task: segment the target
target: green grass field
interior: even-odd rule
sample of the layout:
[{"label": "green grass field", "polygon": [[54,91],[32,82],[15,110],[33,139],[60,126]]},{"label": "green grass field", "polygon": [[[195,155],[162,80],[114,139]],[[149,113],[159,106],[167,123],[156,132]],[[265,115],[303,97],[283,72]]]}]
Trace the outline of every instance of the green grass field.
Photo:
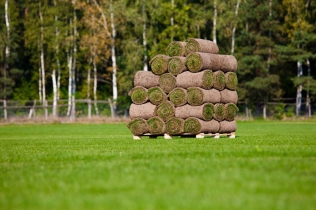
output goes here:
[{"label": "green grass field", "polygon": [[210,137],[202,139],[176,137],[171,140],[166,140],[161,137],[157,139],[144,138],[140,141],[132,140],[132,136],[125,124],[88,124],[16,125],[0,125],[0,210],[19,209],[145,209],[232,209],[266,210],[281,209],[287,210],[296,209],[315,209],[316,205],[316,122],[271,122],[255,121],[253,122],[237,122],[238,128],[235,139],[226,138],[214,139]]}]

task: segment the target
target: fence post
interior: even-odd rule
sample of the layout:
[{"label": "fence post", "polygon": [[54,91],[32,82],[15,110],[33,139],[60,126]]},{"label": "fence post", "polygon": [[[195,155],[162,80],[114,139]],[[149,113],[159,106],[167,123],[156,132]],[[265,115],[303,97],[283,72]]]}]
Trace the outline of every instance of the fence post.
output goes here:
[{"label": "fence post", "polygon": [[88,99],[88,119],[91,119],[91,99]]},{"label": "fence post", "polygon": [[7,114],[7,104],[6,100],[3,100],[4,112],[4,118],[6,121],[8,117]]}]

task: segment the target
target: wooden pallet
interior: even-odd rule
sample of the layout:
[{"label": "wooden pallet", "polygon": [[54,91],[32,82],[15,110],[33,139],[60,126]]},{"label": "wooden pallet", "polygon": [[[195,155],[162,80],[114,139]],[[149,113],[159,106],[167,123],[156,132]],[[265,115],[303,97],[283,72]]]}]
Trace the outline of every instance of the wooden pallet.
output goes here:
[{"label": "wooden pallet", "polygon": [[[195,135],[191,134],[189,134],[185,133],[180,135],[176,135],[176,136],[187,137],[192,137],[190,136],[197,138],[204,138],[206,136],[210,136],[216,138],[220,138],[220,136],[227,136],[229,138],[235,138],[235,132],[230,132],[232,133],[200,133]],[[172,136],[166,133],[163,135],[155,135],[148,133],[145,134],[137,136],[134,135],[133,138],[135,140],[142,140],[140,139],[144,136],[149,136],[149,138],[157,138],[159,136],[164,136],[164,139],[172,139]]]}]

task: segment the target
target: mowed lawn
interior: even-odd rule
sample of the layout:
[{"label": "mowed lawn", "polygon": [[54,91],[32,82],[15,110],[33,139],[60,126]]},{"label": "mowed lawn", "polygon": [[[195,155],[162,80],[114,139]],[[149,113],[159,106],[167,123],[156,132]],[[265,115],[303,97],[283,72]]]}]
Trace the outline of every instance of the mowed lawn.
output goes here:
[{"label": "mowed lawn", "polygon": [[230,209],[268,210],[279,209],[289,210],[294,209],[316,209],[316,122],[272,122],[254,121],[252,122],[237,122],[238,128],[235,140],[224,137],[217,139],[209,137],[202,139],[176,137],[171,140],[166,140],[161,137],[152,140],[147,137],[135,142],[125,124],[63,124],[41,125],[0,125],[0,210],[15,209],[128,209]]}]

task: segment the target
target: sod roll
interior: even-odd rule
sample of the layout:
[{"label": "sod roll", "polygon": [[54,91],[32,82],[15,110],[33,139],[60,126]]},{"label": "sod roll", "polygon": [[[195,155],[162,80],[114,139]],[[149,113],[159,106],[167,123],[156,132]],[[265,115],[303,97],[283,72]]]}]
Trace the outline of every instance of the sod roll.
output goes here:
[{"label": "sod roll", "polygon": [[220,70],[221,65],[221,61],[219,55],[215,54],[206,53],[200,52],[194,52],[196,53],[191,53],[187,58],[185,62],[186,67],[187,65],[188,70],[195,73],[200,71],[202,70],[209,69],[215,71]]},{"label": "sod roll", "polygon": [[148,119],[154,116],[155,116],[155,114],[156,106],[152,104],[149,102],[147,102],[147,103],[139,105],[133,104],[132,103],[130,107],[129,114],[131,119],[139,118]]},{"label": "sod roll", "polygon": [[237,129],[237,125],[235,120],[233,121],[222,121],[220,122],[220,126],[219,133],[228,133],[235,132]]},{"label": "sod roll", "polygon": [[188,42],[175,41],[171,42],[167,47],[166,50],[166,54],[171,57],[176,56],[185,56],[185,47],[187,43]]},{"label": "sod roll", "polygon": [[163,90],[159,87],[151,87],[150,89],[149,87],[147,94],[148,94],[148,98],[151,103],[155,105],[159,105],[160,104],[164,101],[167,100],[167,96]]},{"label": "sod roll", "polygon": [[146,120],[145,120],[141,118],[136,118],[132,120],[127,124],[127,126],[134,135],[139,136],[137,135],[142,135],[148,132],[149,130],[148,131],[148,126]]},{"label": "sod roll", "polygon": [[167,72],[168,66],[168,62],[169,56],[164,55],[162,54],[158,54],[151,59],[149,63],[151,67],[153,73],[157,75],[160,75],[166,72]]},{"label": "sod roll", "polygon": [[134,77],[134,86],[142,86],[146,88],[154,87],[159,85],[159,78],[161,78],[157,75],[156,75],[149,71],[137,71]]},{"label": "sod roll", "polygon": [[236,73],[232,72],[229,72],[225,73],[225,80],[226,88],[230,90],[236,90],[238,82],[237,76]]},{"label": "sod roll", "polygon": [[178,135],[183,133],[184,132],[183,127],[184,129],[184,119],[180,118],[172,117],[174,118],[169,119],[166,123],[166,133],[168,133],[170,135]]},{"label": "sod roll", "polygon": [[176,87],[176,77],[169,73],[164,73],[166,74],[162,74],[159,79],[159,85],[162,89],[164,92],[168,93],[173,89]]},{"label": "sod roll", "polygon": [[213,119],[214,120],[206,121],[200,121],[201,125],[201,133],[217,133],[219,132],[220,124],[219,122]]},{"label": "sod roll", "polygon": [[221,70],[217,71],[213,73],[214,75],[214,83],[213,85],[215,89],[219,90],[223,90],[225,87],[226,83],[225,74],[221,71],[219,71]]},{"label": "sod roll", "polygon": [[173,105],[177,107],[180,106],[181,106],[187,103],[188,99],[188,97],[187,90],[183,88],[177,87],[173,89],[169,94],[169,99],[173,104]]},{"label": "sod roll", "polygon": [[227,121],[233,121],[235,119],[238,109],[238,107],[233,103],[228,103],[224,105],[224,119]]},{"label": "sod roll", "polygon": [[164,134],[165,132],[165,124],[164,122],[160,117],[156,116],[154,117],[153,117],[147,120],[148,128],[150,134],[159,135]]},{"label": "sod roll", "polygon": [[193,73],[188,71],[182,73],[176,76],[176,85],[179,87],[185,88],[194,87],[201,87],[205,89],[211,89],[213,86],[214,79],[213,72],[210,70],[204,70],[202,71],[197,73]]},{"label": "sod roll", "polygon": [[168,72],[172,74],[172,75],[176,75],[180,74],[180,73],[188,70],[185,64],[186,58],[187,57],[175,56],[170,58],[169,57],[168,64]]},{"label": "sod roll", "polygon": [[224,104],[220,103],[218,103],[214,105],[214,113],[213,118],[218,121],[223,121],[224,119],[224,112],[225,108]]},{"label": "sod roll", "polygon": [[132,102],[139,105],[140,104],[142,104],[148,101],[147,89],[141,86],[137,86],[133,88],[132,88],[128,94],[131,98]]},{"label": "sod roll", "polygon": [[190,117],[194,117],[208,121],[212,119],[213,118],[214,110],[214,105],[211,103],[205,103],[205,104],[198,106],[192,106],[188,104],[185,105],[180,107],[176,107],[175,112],[175,117],[177,117],[185,119]]},{"label": "sod roll", "polygon": [[232,55],[220,55],[221,61],[221,69],[223,72],[227,72],[231,71],[232,72],[236,72],[238,67],[238,64],[236,58]]},{"label": "sod roll", "polygon": [[193,106],[198,106],[203,104],[204,103],[219,103],[221,99],[221,96],[219,91],[215,89],[206,90],[198,87],[189,87],[187,93],[188,91],[188,103]]},{"label": "sod roll", "polygon": [[164,121],[166,121],[171,118],[174,117],[175,113],[175,108],[173,104],[169,101],[164,101],[164,102],[157,106],[155,111],[156,115],[160,117]]},{"label": "sod roll", "polygon": [[194,38],[189,38],[185,47],[185,54],[188,55],[193,52],[202,52],[216,54],[219,52],[219,49],[217,45],[213,42],[209,40],[200,39]]},{"label": "sod roll", "polygon": [[237,104],[238,100],[238,95],[236,91],[228,90],[229,89],[225,89],[221,91],[220,90],[221,99],[221,103],[228,103],[233,102],[231,103]]},{"label": "sod roll", "polygon": [[201,124],[199,119],[194,117],[190,117],[186,119],[185,118],[184,125],[184,133],[195,134],[201,133]]}]

